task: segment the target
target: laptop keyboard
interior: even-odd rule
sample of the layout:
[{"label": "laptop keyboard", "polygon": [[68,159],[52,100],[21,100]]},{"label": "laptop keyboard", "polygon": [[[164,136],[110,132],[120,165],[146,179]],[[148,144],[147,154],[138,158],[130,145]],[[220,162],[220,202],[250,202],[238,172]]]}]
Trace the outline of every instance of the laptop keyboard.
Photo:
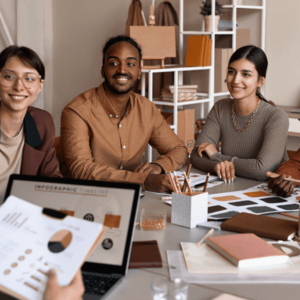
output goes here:
[{"label": "laptop keyboard", "polygon": [[114,285],[116,281],[118,281],[121,277],[117,275],[94,274],[91,273],[82,272],[83,279],[85,288],[85,293],[96,295],[103,295]]}]

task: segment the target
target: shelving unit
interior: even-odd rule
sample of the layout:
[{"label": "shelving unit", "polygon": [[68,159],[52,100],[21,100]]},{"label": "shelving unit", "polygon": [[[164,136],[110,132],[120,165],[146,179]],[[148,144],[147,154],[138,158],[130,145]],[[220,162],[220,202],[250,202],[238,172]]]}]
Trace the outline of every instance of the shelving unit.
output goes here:
[{"label": "shelving unit", "polygon": [[[184,45],[184,35],[210,35],[212,40],[212,47],[211,64],[212,68],[209,74],[209,90],[208,97],[213,99],[210,103],[209,110],[213,107],[214,101],[214,97],[225,96],[229,95],[229,93],[214,93],[214,80],[215,58],[215,35],[232,35],[232,46],[234,52],[236,49],[236,36],[237,10],[262,10],[261,18],[262,16],[261,39],[261,44],[260,46],[264,51],[265,47],[265,20],[266,4],[266,0],[262,0],[262,6],[252,5],[237,5],[237,0],[232,0],[233,5],[223,5],[223,9],[232,9],[232,17],[233,31],[215,31],[213,27],[213,32],[197,31],[184,31],[184,0],[180,0],[179,25],[179,47],[180,51],[179,55],[180,59],[180,64],[184,64],[184,55],[183,51]],[[213,17],[212,22],[214,25],[215,19],[215,1],[217,0],[212,0],[212,15]],[[204,29],[204,23],[203,26]]]},{"label": "shelving unit", "polygon": [[[203,106],[205,102],[210,104],[212,108],[211,102],[213,101],[213,97],[207,97],[207,95],[202,93],[195,94],[200,98],[199,100],[187,101],[178,102],[178,87],[180,81],[182,85],[182,72],[188,71],[209,70],[211,73],[212,66],[204,67],[186,67],[182,65],[176,65],[178,66],[170,65],[165,65],[165,69],[142,69],[141,80],[141,95],[146,96],[146,88],[145,75],[148,74],[148,94],[147,96],[149,100],[154,102],[157,105],[161,105],[173,107],[173,125],[169,125],[174,131],[177,135],[177,126],[178,122],[177,113],[179,106],[183,106],[199,104]],[[153,97],[153,75],[156,73],[166,73],[168,72],[173,72],[174,76],[174,102],[160,101],[156,101]],[[148,147],[148,162],[152,162],[152,150],[150,144]]]},{"label": "shelving unit", "polygon": [[[179,65],[166,65],[164,69],[142,69],[141,84],[141,94],[146,97],[146,74],[148,74],[148,99],[157,105],[161,105],[173,107],[173,123],[170,127],[177,133],[177,115],[178,107],[180,106],[201,105],[200,118],[204,118],[204,104],[207,102],[209,111],[214,105],[215,97],[228,96],[229,93],[214,93],[215,67],[215,37],[221,35],[232,35],[232,47],[234,52],[236,49],[236,32],[237,14],[238,10],[261,10],[262,25],[261,28],[261,44],[260,46],[264,51],[265,47],[265,22],[266,0],[261,0],[262,6],[241,5],[237,5],[237,0],[232,0],[232,5],[223,5],[223,9],[232,9],[232,21],[233,27],[232,31],[215,31],[213,27],[213,32],[199,31],[184,31],[184,0],[180,0],[179,7]],[[210,35],[212,42],[211,66],[205,67],[184,67],[184,35]],[[200,71],[203,70],[209,70],[209,76],[208,93],[196,93],[200,100],[178,102],[178,85],[182,85],[184,73],[188,71]],[[166,73],[169,72],[173,72],[174,76],[174,102],[160,101],[153,99],[153,75],[156,73]],[[215,22],[215,0],[212,0],[212,22]],[[148,151],[148,162],[152,162],[152,153],[150,145]]]}]

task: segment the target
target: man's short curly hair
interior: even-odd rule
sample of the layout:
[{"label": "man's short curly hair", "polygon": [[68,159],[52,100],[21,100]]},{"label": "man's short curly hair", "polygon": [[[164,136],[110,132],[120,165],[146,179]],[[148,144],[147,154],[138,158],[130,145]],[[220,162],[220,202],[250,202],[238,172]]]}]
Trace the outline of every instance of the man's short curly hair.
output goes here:
[{"label": "man's short curly hair", "polygon": [[110,38],[106,43],[102,51],[103,55],[103,59],[102,63],[104,67],[105,61],[105,54],[109,47],[119,42],[125,42],[129,43],[135,47],[138,51],[139,55],[139,64],[140,64],[142,57],[142,51],[140,47],[136,41],[130,37],[125,35],[118,35],[118,36]]}]

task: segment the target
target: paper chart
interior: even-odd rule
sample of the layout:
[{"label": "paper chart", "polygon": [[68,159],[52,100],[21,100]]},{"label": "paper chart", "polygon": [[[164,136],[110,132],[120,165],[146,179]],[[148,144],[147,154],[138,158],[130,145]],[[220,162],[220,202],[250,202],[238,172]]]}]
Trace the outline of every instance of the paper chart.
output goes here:
[{"label": "paper chart", "polygon": [[46,273],[53,267],[57,272],[58,281],[61,286],[68,285],[76,272],[84,260],[86,255],[91,248],[102,229],[102,225],[97,223],[89,222],[68,216],[63,219],[50,218],[42,213],[42,208],[12,196],[10,196],[0,209],[0,285],[7,289],[20,295],[27,299],[38,300],[42,299],[48,278]]},{"label": "paper chart", "polygon": [[[44,183],[23,181],[14,181],[12,188],[11,194],[28,201],[33,204],[41,205],[55,209],[74,217],[87,220],[96,223],[104,224],[107,228],[96,250],[91,254],[87,260],[91,262],[121,265],[123,260],[123,250],[125,246],[127,231],[121,228],[127,228],[128,224],[127,220],[130,216],[131,210],[131,205],[134,194],[133,190],[129,190],[99,187],[94,187],[90,188],[83,185],[75,185],[60,183]],[[51,249],[57,248],[57,250],[67,248],[64,241],[62,244],[55,236],[51,243]],[[59,201],[53,201],[53,197],[59,197]],[[66,242],[68,239],[66,235]]]},{"label": "paper chart", "polygon": [[246,190],[208,195],[208,219],[219,220],[228,219],[238,214],[243,212],[260,215],[274,213],[293,211],[298,211],[299,209],[298,197],[299,191],[290,197],[284,198],[271,193],[266,184],[261,184]]}]

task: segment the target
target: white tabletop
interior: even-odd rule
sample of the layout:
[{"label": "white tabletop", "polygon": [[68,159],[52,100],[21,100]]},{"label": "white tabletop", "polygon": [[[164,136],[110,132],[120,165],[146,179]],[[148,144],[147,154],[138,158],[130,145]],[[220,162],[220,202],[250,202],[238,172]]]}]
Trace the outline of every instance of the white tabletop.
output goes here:
[{"label": "white tabletop", "polygon": [[[141,299],[146,300],[151,299],[150,284],[153,279],[158,276],[170,277],[167,262],[166,250],[181,250],[179,242],[196,242],[208,231],[198,228],[191,229],[171,224],[171,207],[163,202],[160,195],[146,193],[146,197],[142,198],[140,203],[138,217],[142,208],[163,208],[167,209],[167,224],[165,230],[160,232],[154,231],[141,231],[137,225],[134,236],[134,241],[157,240],[162,258],[163,264],[163,268],[135,269],[129,269],[126,279],[122,283],[108,298],[109,300],[130,299]],[[191,284],[189,291],[189,300],[206,300],[211,299],[224,292],[249,299],[264,299],[280,300],[285,299],[294,300],[299,299],[300,291],[300,285],[292,284],[227,284],[203,285]],[[237,178],[232,184],[222,184],[207,190],[210,194],[214,193],[229,192],[235,190],[243,190],[259,184],[261,182],[241,178]],[[230,234],[226,231],[221,231],[216,234]],[[278,217],[278,213],[272,215]]]},{"label": "white tabletop", "polygon": [[[167,222],[165,230],[160,232],[156,231],[141,231],[137,225],[134,236],[134,241],[157,240],[162,258],[163,262],[163,268],[135,269],[129,269],[126,277],[123,281],[107,298],[109,300],[117,300],[124,299],[133,300],[138,299],[151,300],[150,284],[153,279],[158,276],[169,277],[169,271],[167,261],[166,250],[181,250],[179,242],[196,242],[208,231],[198,228],[191,229],[171,224],[171,207],[163,202],[160,195],[150,193],[146,193],[145,197],[141,199],[139,207],[138,220],[142,208],[163,208],[167,209]],[[263,300],[269,299],[276,300],[289,299],[287,300],[299,299],[300,291],[300,285],[292,284],[215,284],[205,285],[191,284],[189,290],[189,300],[209,300],[223,293],[228,293],[248,299]],[[242,178],[237,178],[232,184],[222,184],[207,190],[210,194],[239,190],[243,190],[259,184],[259,182]],[[0,294],[0,300],[12,299],[13,298],[4,296]],[[229,232],[221,231],[214,234],[229,234]],[[278,213],[272,215],[278,217]],[[193,169],[193,172],[198,171]]]}]

